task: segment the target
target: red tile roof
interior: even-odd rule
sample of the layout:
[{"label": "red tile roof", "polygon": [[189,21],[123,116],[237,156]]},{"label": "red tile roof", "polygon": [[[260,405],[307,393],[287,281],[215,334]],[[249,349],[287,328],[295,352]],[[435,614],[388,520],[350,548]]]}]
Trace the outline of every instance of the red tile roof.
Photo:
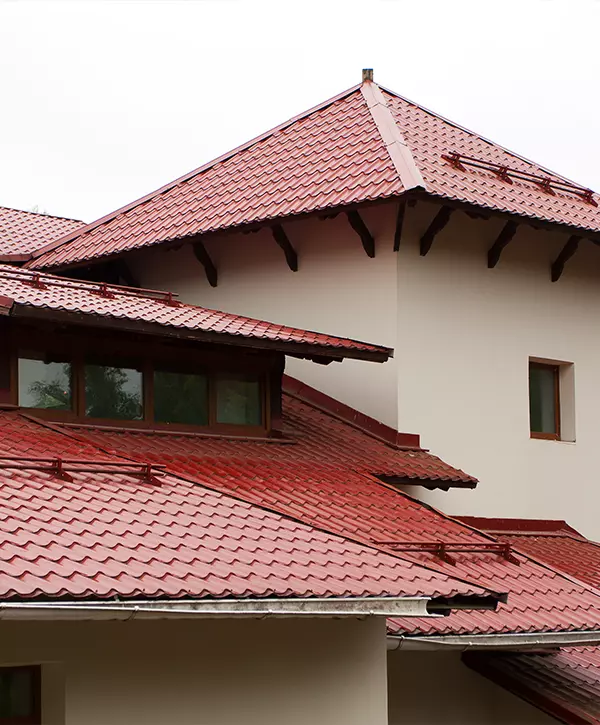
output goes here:
[{"label": "red tile roof", "polygon": [[537,654],[481,654],[471,653],[463,659],[471,668],[560,721],[569,725],[600,725],[600,647],[582,647],[565,649],[553,653]]},{"label": "red tile roof", "polygon": [[[135,597],[198,598],[245,597],[276,597],[453,596],[457,594],[489,594],[476,587],[372,547],[368,547],[201,484],[156,471],[157,482],[147,482],[139,477],[140,466],[126,466],[126,458],[104,454],[78,437],[12,412],[0,412],[0,598],[26,599]],[[62,480],[51,472],[52,459],[64,455],[64,469],[71,480]],[[34,462],[26,455],[36,452]]]},{"label": "red tile roof", "polygon": [[[600,596],[581,583],[520,555],[517,564],[506,559],[495,540],[443,515],[373,476],[385,467],[401,477],[448,476],[440,468],[439,460],[420,450],[390,450],[375,439],[360,433],[356,428],[295,397],[284,396],[284,429],[288,443],[269,443],[169,434],[165,435],[94,428],[74,428],[83,439],[109,453],[118,452],[132,460],[164,463],[169,471],[183,477],[345,537],[376,544],[414,562],[428,565],[495,591],[509,591],[509,601],[495,612],[459,611],[440,619],[388,620],[391,633],[432,635],[475,633],[488,634],[516,632],[600,630]],[[455,564],[445,563],[423,544],[445,542],[451,549],[470,548],[471,552],[450,552]],[[389,458],[380,457],[385,450]]]},{"label": "red tile roof", "polygon": [[65,313],[75,313],[80,323],[82,314],[89,317],[89,324],[94,324],[94,319],[105,318],[130,325],[151,324],[154,334],[167,334],[170,329],[190,333],[207,341],[241,344],[251,340],[254,347],[269,347],[293,354],[343,358],[348,357],[385,361],[393,354],[389,348],[272,323],[179,302],[171,293],[126,288],[94,282],[86,282],[0,265],[0,295],[3,299],[1,306],[5,308],[21,307],[21,314],[28,309],[42,309]]},{"label": "red tile roof", "polygon": [[496,538],[507,543],[521,551],[593,586],[600,590],[600,544],[588,540],[563,521],[508,519],[489,519],[478,517],[460,517],[464,522],[489,532],[493,532]]},{"label": "red tile roof", "polygon": [[84,222],[72,219],[10,208],[0,206],[0,260],[5,261],[9,259],[16,261],[25,261],[31,258],[31,254],[36,251],[61,237],[85,226]]},{"label": "red tile roof", "polygon": [[[415,188],[432,197],[467,203],[529,219],[537,219],[591,232],[600,232],[599,198],[553,173],[505,149],[392,92],[369,82],[356,86],[133,203],[67,236],[40,252],[34,264],[39,268],[67,266],[177,239],[285,217],[395,197]],[[455,152],[461,154],[462,162],[453,164],[444,158]]]},{"label": "red tile roof", "polygon": [[[472,668],[551,715],[566,723],[600,725],[600,646],[579,648],[567,648],[542,654],[471,655],[465,660]],[[587,540],[563,521],[515,519],[488,519],[480,517],[460,517],[463,521],[494,533],[497,538],[549,565],[600,590],[600,545]]]}]

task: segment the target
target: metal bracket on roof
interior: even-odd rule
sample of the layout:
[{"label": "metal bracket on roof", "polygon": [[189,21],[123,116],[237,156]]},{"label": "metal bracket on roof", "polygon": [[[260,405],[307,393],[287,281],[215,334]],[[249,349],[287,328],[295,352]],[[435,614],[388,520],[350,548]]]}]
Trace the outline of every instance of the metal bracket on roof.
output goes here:
[{"label": "metal bracket on roof", "polygon": [[98,288],[99,289],[91,289],[90,293],[104,298],[111,299],[115,299],[115,294],[110,290],[105,282],[100,282]]},{"label": "metal bracket on roof", "polygon": [[375,242],[373,237],[364,222],[358,211],[354,210],[345,213],[352,228],[360,238],[364,249],[367,255],[371,258],[375,258]]},{"label": "metal bracket on roof", "polygon": [[271,230],[275,241],[282,250],[284,252],[285,258],[289,268],[294,272],[298,271],[298,258],[296,250],[295,250],[281,225],[277,224],[272,227]]},{"label": "metal bracket on roof", "polygon": [[512,240],[517,230],[518,226],[517,222],[508,221],[503,228],[494,243],[490,248],[488,252],[488,268],[492,269],[496,266],[504,249]]},{"label": "metal bracket on roof", "polygon": [[430,250],[434,240],[438,233],[442,231],[448,223],[453,212],[452,208],[448,206],[442,206],[421,238],[420,243],[420,256],[426,256]]},{"label": "metal bracket on roof", "polygon": [[23,284],[39,289],[43,290],[47,289],[47,285],[42,282],[40,273],[32,273],[31,277],[27,277],[22,279]]},{"label": "metal bracket on roof", "polygon": [[204,245],[201,241],[196,241],[193,245],[193,251],[198,261],[203,265],[208,282],[213,287],[217,287],[218,281],[218,277],[217,270]]},{"label": "metal bracket on roof", "polygon": [[575,235],[571,235],[556,259],[551,266],[551,281],[554,282],[558,281],[563,273],[566,262],[574,255],[578,248],[581,238]]},{"label": "metal bracket on roof", "polygon": [[395,541],[374,541],[375,544],[387,547],[396,552],[403,552],[416,554],[429,553],[437,556],[445,562],[452,565],[457,565],[457,557],[450,554],[487,553],[499,555],[507,561],[518,566],[520,565],[519,559],[512,554],[510,543],[492,541],[488,542],[429,542],[411,541],[407,542]]}]

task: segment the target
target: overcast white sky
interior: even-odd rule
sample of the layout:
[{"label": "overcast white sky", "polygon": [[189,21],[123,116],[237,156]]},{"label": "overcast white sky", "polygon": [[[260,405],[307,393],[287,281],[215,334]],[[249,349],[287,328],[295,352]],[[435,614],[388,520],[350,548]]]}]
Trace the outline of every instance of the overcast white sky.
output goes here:
[{"label": "overcast white sky", "polygon": [[359,81],[362,67],[374,67],[376,81],[468,127],[583,184],[600,191],[600,107],[599,80],[600,0],[389,0],[337,1],[169,0],[0,0],[0,205],[29,209],[35,205],[50,213],[92,220],[138,197]]}]

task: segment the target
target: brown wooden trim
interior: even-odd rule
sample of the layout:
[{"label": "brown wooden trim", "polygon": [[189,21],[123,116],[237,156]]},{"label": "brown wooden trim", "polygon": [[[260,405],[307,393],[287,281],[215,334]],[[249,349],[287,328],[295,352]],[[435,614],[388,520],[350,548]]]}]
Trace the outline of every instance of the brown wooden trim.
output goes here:
[{"label": "brown wooden trim", "polygon": [[202,241],[198,239],[192,243],[193,252],[197,259],[202,265],[205,271],[206,277],[211,287],[217,287],[218,283],[218,274],[215,266]]},{"label": "brown wooden trim", "polygon": [[551,433],[538,432],[531,430],[531,420],[530,423],[530,437],[533,438],[549,440],[561,440],[561,427],[560,422],[561,418],[560,409],[560,366],[552,363],[543,363],[529,360],[529,371],[533,368],[547,370],[551,370],[553,374],[554,392],[554,423],[555,431]]},{"label": "brown wooden trim", "polygon": [[488,268],[494,268],[497,264],[504,249],[512,240],[515,235],[518,228],[518,223],[511,221],[506,222],[506,223],[495,241],[488,251]]},{"label": "brown wooden trim", "polygon": [[563,273],[566,262],[574,255],[578,248],[582,237],[572,235],[567,241],[556,259],[551,266],[551,281],[556,282],[559,280]]},{"label": "brown wooden trim", "polygon": [[443,205],[437,212],[427,229],[420,239],[420,256],[426,256],[430,250],[434,240],[438,233],[442,231],[448,223],[453,212],[453,209],[447,205]]},{"label": "brown wooden trim", "polygon": [[291,271],[296,272],[298,271],[298,257],[296,251],[292,245],[286,233],[281,225],[277,224],[271,228],[272,234],[275,241],[284,253],[287,264]]},{"label": "brown wooden trim", "polygon": [[374,239],[359,213],[357,210],[351,210],[346,212],[347,218],[352,228],[360,238],[365,253],[371,258],[375,258],[375,243]]}]

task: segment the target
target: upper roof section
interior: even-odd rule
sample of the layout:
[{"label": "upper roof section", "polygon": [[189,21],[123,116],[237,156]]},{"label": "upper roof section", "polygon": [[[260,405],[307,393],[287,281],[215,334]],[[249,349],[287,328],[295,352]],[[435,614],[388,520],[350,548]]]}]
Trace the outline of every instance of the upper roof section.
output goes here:
[{"label": "upper roof section", "polygon": [[599,196],[378,85],[368,80],[354,87],[132,203],[66,236],[39,252],[31,265],[40,268],[71,266],[141,248],[216,231],[238,228],[279,218],[351,206],[398,196],[413,190],[447,200],[486,208],[494,212],[563,225],[590,233],[600,232]]},{"label": "upper roof section", "polygon": [[366,343],[285,326],[179,302],[172,293],[123,287],[101,283],[81,281],[0,265],[0,314],[24,317],[46,315],[68,322],[91,325],[107,323],[116,328],[160,335],[177,335],[188,339],[277,350],[293,356],[330,360],[353,358],[383,362],[393,355],[391,349]]},{"label": "upper roof section", "polygon": [[72,219],[53,216],[45,214],[4,207],[0,207],[0,261],[24,262],[31,259],[32,253],[54,241],[68,234],[85,226],[84,222]]}]

